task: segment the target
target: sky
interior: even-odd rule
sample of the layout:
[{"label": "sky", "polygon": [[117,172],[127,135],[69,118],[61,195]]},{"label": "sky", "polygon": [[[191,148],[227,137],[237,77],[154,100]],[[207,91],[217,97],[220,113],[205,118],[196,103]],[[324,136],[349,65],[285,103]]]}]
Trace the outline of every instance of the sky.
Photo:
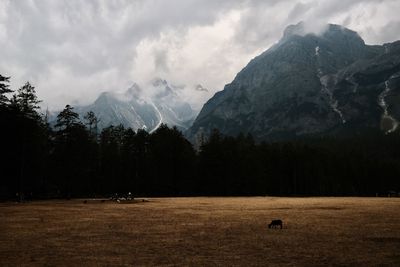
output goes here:
[{"label": "sky", "polygon": [[[122,92],[136,82],[146,91],[146,87],[153,78],[162,78],[183,88],[182,93],[191,104],[197,108],[216,92],[222,90],[248,62],[280,39],[286,26],[303,21],[316,29],[326,23],[336,23],[357,31],[367,44],[382,44],[400,39],[400,0],[350,0],[346,1],[326,0],[130,0],[0,0],[0,74],[11,77],[11,89],[18,89],[28,80],[34,85],[43,105],[52,110],[60,109],[67,104],[84,105],[93,102],[100,93],[105,91]],[[193,89],[199,83],[209,91],[200,92]]]}]

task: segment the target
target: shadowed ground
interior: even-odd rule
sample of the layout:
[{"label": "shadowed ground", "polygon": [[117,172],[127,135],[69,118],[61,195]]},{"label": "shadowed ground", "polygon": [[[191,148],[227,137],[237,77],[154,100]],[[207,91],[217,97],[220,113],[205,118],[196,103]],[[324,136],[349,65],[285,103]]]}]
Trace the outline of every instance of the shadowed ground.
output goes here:
[{"label": "shadowed ground", "polygon": [[[274,198],[270,197],[238,198],[200,198],[166,198],[152,199],[148,202],[121,204],[113,202],[88,201],[85,205],[82,200],[33,202],[24,204],[0,203],[0,266],[70,266],[193,265],[304,266],[336,265],[369,266],[373,265],[400,266],[400,198]],[[283,219],[284,229],[268,229],[267,224],[273,219]]]}]

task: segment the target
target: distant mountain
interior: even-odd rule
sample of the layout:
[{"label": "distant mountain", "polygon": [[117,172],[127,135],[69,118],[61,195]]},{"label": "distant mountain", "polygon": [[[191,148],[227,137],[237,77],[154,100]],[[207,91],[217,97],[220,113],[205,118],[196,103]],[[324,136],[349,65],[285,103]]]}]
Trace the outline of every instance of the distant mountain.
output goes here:
[{"label": "distant mountain", "polygon": [[233,81],[225,86],[224,90],[217,93],[206,103],[187,134],[192,140],[201,133],[208,135],[212,129],[217,128],[225,135],[236,135],[240,133],[250,133],[258,140],[281,140],[310,135],[327,135],[350,134],[368,129],[380,129],[387,133],[397,130],[400,117],[400,41],[383,45],[366,45],[360,36],[355,32],[338,25],[329,24],[322,34],[307,33],[303,22],[286,28],[280,41],[262,54],[252,60],[244,69],[239,72]]},{"label": "distant mountain", "polygon": [[116,126],[120,124],[135,129],[145,129],[150,132],[155,130],[163,123],[171,127],[175,126],[181,130],[187,130],[190,126],[197,114],[188,103],[181,99],[177,91],[178,89],[171,85],[167,81],[160,79],[154,79],[149,88],[143,90],[139,85],[135,83],[125,92],[120,94],[108,92],[102,93],[93,104],[86,106],[79,106],[74,109],[83,117],[87,112],[93,111],[100,120],[99,127],[101,129],[112,125]]}]

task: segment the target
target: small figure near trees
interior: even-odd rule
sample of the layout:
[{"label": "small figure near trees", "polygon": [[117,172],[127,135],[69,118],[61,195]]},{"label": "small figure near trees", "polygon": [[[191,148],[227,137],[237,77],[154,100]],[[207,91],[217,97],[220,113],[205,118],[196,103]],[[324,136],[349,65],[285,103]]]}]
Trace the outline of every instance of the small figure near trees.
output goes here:
[{"label": "small figure near trees", "polygon": [[268,226],[269,229],[274,228],[280,227],[281,230],[283,228],[283,224],[282,220],[278,219],[279,220],[272,220],[270,224]]}]

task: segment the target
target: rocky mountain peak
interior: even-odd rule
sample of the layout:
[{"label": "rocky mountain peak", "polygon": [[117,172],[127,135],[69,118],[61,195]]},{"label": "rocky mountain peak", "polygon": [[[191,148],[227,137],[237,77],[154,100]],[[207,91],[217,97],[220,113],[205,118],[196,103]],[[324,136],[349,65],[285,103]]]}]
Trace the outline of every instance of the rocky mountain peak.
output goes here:
[{"label": "rocky mountain peak", "polygon": [[297,24],[293,24],[286,27],[283,34],[283,40],[286,40],[295,35],[304,36],[306,33],[304,22],[300,22]]},{"label": "rocky mountain peak", "polygon": [[334,24],[329,24],[323,25],[319,27],[312,28],[308,26],[303,22],[299,22],[298,24],[290,25],[285,28],[281,41],[287,41],[292,37],[299,36],[303,37],[308,36],[312,36],[320,38],[331,39],[336,42],[340,41],[344,37],[349,38],[354,40],[352,41],[364,43],[362,39],[358,34],[358,33],[340,25]]},{"label": "rocky mountain peak", "polygon": [[134,82],[125,92],[102,92],[93,104],[86,106],[80,106],[76,107],[77,112],[83,117],[89,111],[93,111],[100,120],[99,128],[104,128],[112,125],[116,126],[121,124],[126,127],[130,127],[135,130],[144,128],[151,132],[157,129],[163,122],[171,127],[175,126],[182,130],[188,129],[194,119],[196,113],[189,104],[185,101],[175,92],[175,88],[165,80],[157,78],[152,81],[149,85],[142,87]]},{"label": "rocky mountain peak", "polygon": [[167,86],[168,84],[168,82],[166,80],[159,77],[155,78],[154,78],[151,83],[152,83],[152,85],[156,87],[163,86]]},{"label": "rocky mountain peak", "polygon": [[[225,134],[234,135],[241,133],[250,133],[259,140],[269,140],[284,139],[307,135],[349,133],[357,129],[374,128],[393,132],[400,118],[400,86],[400,50],[397,43],[371,46],[366,45],[360,36],[355,32],[339,25],[329,24],[319,33],[310,33],[304,23],[287,26],[281,41],[254,59],[236,75],[235,79],[206,103],[189,131],[188,136],[192,138],[199,132],[208,133],[215,127]],[[390,125],[382,127],[388,120]],[[385,123],[380,122],[384,119]]]}]

